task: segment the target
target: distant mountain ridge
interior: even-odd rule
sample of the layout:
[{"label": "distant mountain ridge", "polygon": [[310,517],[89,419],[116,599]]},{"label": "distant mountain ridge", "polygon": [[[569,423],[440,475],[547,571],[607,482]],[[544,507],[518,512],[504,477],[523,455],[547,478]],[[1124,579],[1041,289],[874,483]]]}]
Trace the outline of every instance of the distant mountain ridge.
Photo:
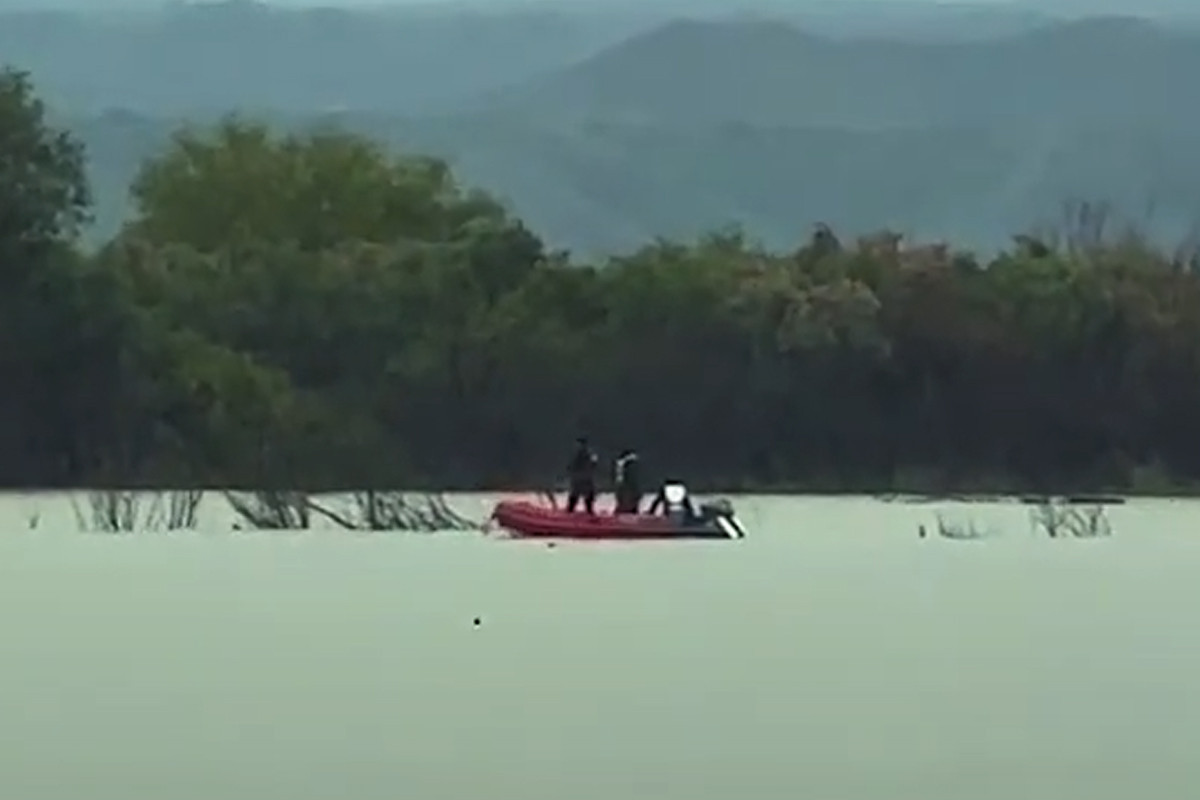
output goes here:
[{"label": "distant mountain ridge", "polygon": [[553,69],[625,37],[631,30],[623,20],[577,20],[567,15],[544,13],[502,15],[345,10],[332,8],[282,9],[245,3],[227,3],[211,6],[187,6],[150,11],[87,15],[71,12],[12,12],[0,15],[0,60],[31,70],[50,102],[70,110],[98,112],[108,107],[123,107],[146,113],[219,113],[232,108],[305,112],[341,107],[407,113],[432,112],[485,89]]},{"label": "distant mountain ridge", "polygon": [[[496,193],[553,244],[591,255],[627,250],[659,236],[690,237],[714,227],[737,223],[772,247],[794,244],[819,220],[854,234],[888,226],[917,236],[939,238],[986,249],[1004,245],[1011,234],[1057,218],[1062,201],[1073,198],[1106,201],[1173,244],[1200,223],[1200,152],[1190,132],[1121,130],[1104,132],[992,131],[982,128],[929,128],[924,130],[864,131],[811,127],[713,126],[691,130],[619,123],[551,127],[513,120],[469,125],[454,119],[439,120],[344,114],[333,117],[341,126],[373,137],[403,151],[435,154],[447,158],[464,181]],[[88,144],[102,212],[95,236],[111,233],[128,212],[124,192],[140,161],[167,143],[173,122],[151,118],[110,115],[69,121]],[[325,117],[279,119],[279,124],[298,130],[330,121]]]},{"label": "distant mountain ridge", "polygon": [[382,7],[281,7],[252,2],[176,3],[141,9],[87,4],[88,11],[0,9],[0,60],[32,69],[48,98],[69,109],[99,111],[107,107],[126,107],[146,113],[209,113],[230,107],[303,111],[335,107],[395,113],[427,113],[455,108],[476,95],[562,68],[667,21],[682,17],[710,18],[749,14],[788,21],[833,36],[891,35],[903,38],[970,39],[1028,29],[1045,18],[1023,9],[893,3],[811,0],[799,3],[759,0],[723,3],[694,0],[648,4],[614,0],[610,2],[508,3],[497,1],[471,6],[450,2]]},{"label": "distant mountain ridge", "polygon": [[[246,3],[140,12],[0,14],[0,59],[29,67],[57,115],[81,133],[89,148],[100,204],[96,237],[113,232],[128,212],[125,190],[140,161],[160,149],[181,119],[208,121],[234,109],[292,128],[333,121],[406,150],[445,156],[465,179],[503,197],[554,244],[594,254],[630,248],[656,236],[690,236],[715,226],[737,222],[772,245],[791,244],[819,220],[853,232],[885,226],[987,248],[1003,244],[1009,234],[1053,215],[1066,197],[1111,201],[1133,216],[1149,215],[1167,238],[1182,236],[1200,217],[1200,112],[1187,101],[1200,65],[1200,33],[1126,17],[1050,23],[1025,9],[905,10],[908,4],[810,3],[776,17],[748,2],[718,12],[714,0],[691,17],[675,13],[681,4],[537,7],[485,13],[463,9],[287,10]],[[887,17],[909,20],[906,34],[881,38],[876,31]],[[1005,21],[985,36],[978,19]]]},{"label": "distant mountain ridge", "polygon": [[857,128],[959,125],[1008,125],[1025,119],[1083,125],[1125,124],[1132,118],[1155,124],[1200,124],[1200,112],[1186,113],[1179,108],[1194,75],[1200,74],[1200,34],[1169,31],[1138,19],[1106,18],[1060,24],[979,42],[921,43],[877,39],[833,40],[775,21],[674,21],[623,41],[573,65],[492,94],[482,105],[494,110],[548,118],[650,120],[682,125],[740,123],[763,125],[831,125]]}]

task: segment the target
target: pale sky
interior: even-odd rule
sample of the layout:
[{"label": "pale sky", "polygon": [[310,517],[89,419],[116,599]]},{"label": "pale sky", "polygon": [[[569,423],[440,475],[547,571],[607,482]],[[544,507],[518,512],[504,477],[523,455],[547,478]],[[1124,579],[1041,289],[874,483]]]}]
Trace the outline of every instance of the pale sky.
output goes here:
[{"label": "pale sky", "polygon": [[[939,5],[1010,6],[1015,9],[1034,10],[1071,15],[1104,14],[1122,14],[1149,16],[1185,14],[1192,17],[1200,8],[1200,0],[1141,0],[1135,3],[1130,0],[840,0],[712,0],[574,0],[269,0],[268,5],[297,8],[308,7],[450,6],[457,5],[477,7],[492,5],[509,8],[522,5],[602,8],[606,5],[627,8],[631,6],[666,6],[681,12],[690,7],[711,11],[721,7],[733,10],[755,8],[765,10],[791,7],[797,10],[817,7],[829,12],[841,4],[859,8],[872,2],[887,5],[930,6]],[[152,8],[182,3],[167,0],[0,0],[0,9],[73,9],[84,10]]]},{"label": "pale sky", "polygon": [[[159,7],[177,4],[185,4],[161,0],[0,0],[0,7],[37,9],[54,8],[91,9],[107,7]],[[466,4],[475,5],[488,5],[486,0],[398,0],[268,0],[267,5],[293,7],[363,7]],[[1040,4],[1034,2],[1014,2],[1010,0],[952,0],[948,3],[943,0],[849,0],[848,5],[861,5],[866,2],[895,3],[915,5],[1010,5],[1021,8]],[[832,6],[837,4],[837,0],[797,0],[793,3],[786,0],[733,0],[727,5],[734,6],[757,5],[775,7],[790,5],[801,7],[818,5]],[[603,7],[603,0],[495,0],[495,5],[508,6],[523,4],[550,5],[587,5]],[[1066,0],[1066,5],[1082,5],[1125,6],[1130,4],[1107,2],[1100,0],[1085,2]],[[690,5],[689,0],[669,0],[665,5],[680,6]],[[615,0],[614,5],[630,5],[634,0]],[[698,5],[715,5],[711,0],[699,0]],[[197,4],[220,2],[220,0],[200,0]],[[1054,0],[1050,0],[1046,5],[1060,5]],[[655,0],[645,0],[646,5],[653,5]]]}]

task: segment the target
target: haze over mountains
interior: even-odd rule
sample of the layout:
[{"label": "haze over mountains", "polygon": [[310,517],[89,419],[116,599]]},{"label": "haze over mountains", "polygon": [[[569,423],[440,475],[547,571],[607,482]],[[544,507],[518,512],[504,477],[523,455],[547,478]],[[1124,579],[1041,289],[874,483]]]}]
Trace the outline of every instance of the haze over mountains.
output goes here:
[{"label": "haze over mountains", "polygon": [[0,60],[30,69],[48,102],[88,141],[101,202],[97,235],[113,231],[124,213],[124,189],[141,159],[160,147],[180,119],[208,120],[235,109],[293,126],[335,121],[403,147],[447,156],[466,180],[498,193],[553,243],[591,252],[628,248],[655,236],[686,236],[717,225],[739,223],[770,244],[792,244],[819,219],[853,232],[884,226],[984,247],[1002,244],[1010,233],[1051,217],[1065,198],[1107,199],[1167,237],[1180,238],[1200,217],[1200,115],[1188,92],[1200,68],[1200,28],[1179,19],[1153,22],[1124,17],[1066,18],[1000,4],[938,6],[896,2],[786,4],[765,0],[757,5],[533,3],[481,11],[445,4],[381,9],[287,9],[242,2],[126,11],[0,12]]}]

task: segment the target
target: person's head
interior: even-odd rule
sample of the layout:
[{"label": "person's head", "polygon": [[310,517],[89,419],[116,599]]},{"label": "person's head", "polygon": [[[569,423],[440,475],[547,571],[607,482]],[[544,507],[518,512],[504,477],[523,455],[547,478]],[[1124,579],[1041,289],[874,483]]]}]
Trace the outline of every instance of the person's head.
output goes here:
[{"label": "person's head", "polygon": [[627,458],[636,455],[635,451],[630,448],[623,448],[620,452],[620,458]]},{"label": "person's head", "polygon": [[589,445],[589,441],[587,436],[577,436],[576,443],[579,448],[587,448]]}]

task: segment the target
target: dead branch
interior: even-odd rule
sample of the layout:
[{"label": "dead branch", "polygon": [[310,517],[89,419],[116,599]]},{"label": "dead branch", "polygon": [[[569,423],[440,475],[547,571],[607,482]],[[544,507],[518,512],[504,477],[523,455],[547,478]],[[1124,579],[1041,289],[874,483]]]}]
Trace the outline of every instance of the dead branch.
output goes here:
[{"label": "dead branch", "polygon": [[309,496],[306,492],[286,491],[261,491],[252,493],[225,492],[225,496],[233,509],[246,524],[253,529],[264,530],[306,530],[310,528],[312,504]]},{"label": "dead branch", "polygon": [[350,530],[429,532],[437,532],[455,530],[482,530],[482,523],[468,518],[453,510],[441,494],[427,494],[414,497],[398,492],[365,491],[354,494],[355,513],[350,516],[336,512],[321,504],[312,503],[312,509],[341,527]]},{"label": "dead branch", "polygon": [[977,540],[985,538],[991,535],[991,531],[985,528],[977,526],[974,520],[967,520],[966,522],[948,521],[939,513],[936,518],[939,535],[944,538],[956,540]]},{"label": "dead branch", "polygon": [[443,496],[434,494],[413,497],[399,492],[363,491],[354,494],[354,509],[350,512],[336,510],[302,492],[259,492],[251,494],[226,493],[227,499],[244,524],[252,529],[267,530],[291,530],[308,529],[311,525],[311,516],[315,514],[346,530],[434,532],[453,530],[481,530],[483,525],[458,513],[451,508]]},{"label": "dead branch", "polygon": [[1098,504],[1080,507],[1058,499],[1050,499],[1031,509],[1031,522],[1035,532],[1043,531],[1051,538],[1070,536],[1076,538],[1091,538],[1112,536],[1113,528],[1107,516],[1105,506]]}]

